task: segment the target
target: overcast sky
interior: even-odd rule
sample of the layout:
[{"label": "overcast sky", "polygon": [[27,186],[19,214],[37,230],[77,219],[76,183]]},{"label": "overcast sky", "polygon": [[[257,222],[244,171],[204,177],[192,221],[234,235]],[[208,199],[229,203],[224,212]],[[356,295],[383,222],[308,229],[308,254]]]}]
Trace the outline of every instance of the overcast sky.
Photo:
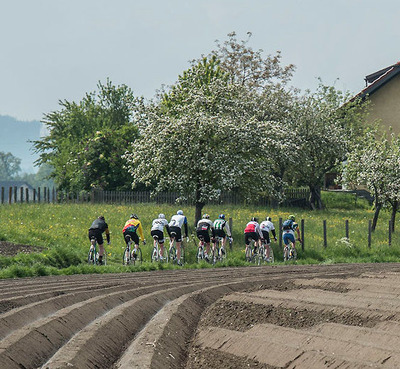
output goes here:
[{"label": "overcast sky", "polygon": [[364,87],[364,76],[400,61],[398,46],[400,35],[400,3],[392,0],[185,0],[0,0],[0,115],[9,115],[21,120],[42,120],[43,114],[59,109],[58,100],[80,101],[87,92],[96,91],[98,81],[105,82],[108,77],[115,85],[124,84],[132,88],[135,95],[151,98],[162,85],[172,85],[183,71],[189,67],[189,61],[209,52],[215,48],[215,39],[226,41],[228,32],[235,31],[239,40],[245,39],[248,31],[253,33],[250,44],[255,49],[263,49],[266,55],[281,50],[283,65],[293,63],[297,68],[291,84],[302,89],[315,89],[318,76],[326,84],[355,93]]}]

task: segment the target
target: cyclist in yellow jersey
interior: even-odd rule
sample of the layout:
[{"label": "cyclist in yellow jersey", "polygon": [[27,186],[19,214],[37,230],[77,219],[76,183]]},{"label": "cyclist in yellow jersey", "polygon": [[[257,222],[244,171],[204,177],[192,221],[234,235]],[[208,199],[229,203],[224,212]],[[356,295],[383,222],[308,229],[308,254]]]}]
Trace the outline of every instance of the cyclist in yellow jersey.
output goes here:
[{"label": "cyclist in yellow jersey", "polygon": [[141,241],[142,241],[145,246],[146,242],[144,238],[144,237],[142,225],[136,214],[132,214],[129,219],[125,224],[122,231],[126,244],[128,244],[129,240],[129,235],[135,245],[134,249],[132,252],[132,257],[136,259],[137,251],[137,250],[139,246],[139,236]]}]

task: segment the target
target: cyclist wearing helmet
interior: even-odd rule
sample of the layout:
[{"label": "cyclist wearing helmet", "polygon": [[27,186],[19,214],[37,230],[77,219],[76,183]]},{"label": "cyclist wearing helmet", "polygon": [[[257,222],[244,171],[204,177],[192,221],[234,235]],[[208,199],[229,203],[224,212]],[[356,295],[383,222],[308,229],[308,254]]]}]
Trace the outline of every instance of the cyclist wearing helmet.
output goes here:
[{"label": "cyclist wearing helmet", "polygon": [[263,235],[260,228],[257,217],[252,217],[250,222],[248,222],[246,226],[244,232],[245,238],[246,252],[252,240],[256,241],[255,242],[255,253],[257,250],[257,246],[259,246],[261,241],[262,239],[263,241]]},{"label": "cyclist wearing helmet", "polygon": [[108,224],[105,221],[105,220],[104,216],[100,216],[95,220],[93,221],[89,229],[89,239],[95,238],[99,246],[99,257],[98,261],[100,265],[103,264],[104,246],[104,241],[102,235],[102,233],[106,232],[107,243],[110,244],[110,233],[108,228]]},{"label": "cyclist wearing helmet", "polygon": [[125,224],[122,231],[126,243],[127,245],[129,241],[129,237],[134,242],[135,246],[134,245],[134,250],[132,250],[132,257],[136,260],[137,250],[139,246],[139,236],[141,241],[142,241],[145,246],[146,242],[144,238],[142,225],[136,214],[131,214],[130,218]]},{"label": "cyclist wearing helmet", "polygon": [[181,254],[182,232],[182,227],[183,225],[185,229],[185,233],[184,237],[188,238],[188,224],[187,219],[184,215],[182,210],[178,210],[176,215],[171,216],[171,220],[169,223],[170,232],[171,234],[175,234],[176,245],[177,259],[178,265],[181,265],[180,256],[181,258]]},{"label": "cyclist wearing helmet", "polygon": [[214,221],[213,225],[215,230],[215,236],[222,238],[222,244],[221,251],[225,253],[225,246],[227,238],[228,236],[232,242],[232,237],[228,222],[226,222],[224,214],[220,214],[218,218]]},{"label": "cyclist wearing helmet", "polygon": [[164,235],[163,231],[165,227],[169,236],[170,236],[170,229],[167,221],[164,214],[160,213],[158,216],[158,218],[154,219],[152,223],[151,234],[154,240],[154,247],[156,244],[156,239],[158,239],[158,242],[160,246],[160,257],[162,258],[164,254]]},{"label": "cyclist wearing helmet", "polygon": [[269,261],[270,253],[270,237],[269,232],[271,232],[273,236],[275,241],[277,241],[276,233],[274,225],[271,218],[267,216],[264,221],[260,223],[260,228],[262,232],[266,247],[265,253],[265,257],[267,261]]},{"label": "cyclist wearing helmet", "polygon": [[298,238],[297,238],[300,243],[302,242],[300,236],[300,232],[298,224],[295,221],[295,216],[293,215],[289,215],[288,219],[283,222],[282,225],[282,230],[283,236],[282,234],[283,243],[286,245],[292,244],[292,248],[295,249],[295,231],[297,234]]},{"label": "cyclist wearing helmet", "polygon": [[215,235],[215,231],[213,223],[209,218],[211,217],[207,214],[203,214],[203,218],[198,221],[196,228],[197,238],[198,236],[199,240],[203,239],[206,244],[206,251],[204,256],[206,260],[208,260],[208,256],[210,253],[210,240],[211,242],[209,231],[211,230],[212,237],[214,240]]}]

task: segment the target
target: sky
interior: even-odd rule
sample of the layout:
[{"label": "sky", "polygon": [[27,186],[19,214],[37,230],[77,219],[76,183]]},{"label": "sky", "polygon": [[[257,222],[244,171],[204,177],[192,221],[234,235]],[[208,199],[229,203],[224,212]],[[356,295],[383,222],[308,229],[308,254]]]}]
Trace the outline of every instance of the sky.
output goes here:
[{"label": "sky", "polygon": [[319,77],[325,85],[335,85],[337,89],[356,93],[365,87],[365,76],[400,61],[400,52],[396,49],[400,38],[400,7],[398,1],[391,0],[187,0],[0,0],[0,114],[26,121],[43,119],[44,114],[60,109],[59,100],[80,102],[87,92],[97,91],[98,81],[105,83],[108,77],[114,85],[126,84],[136,95],[151,99],[161,87],[174,84],[179,74],[190,67],[190,60],[196,59],[216,48],[215,40],[226,41],[228,33],[235,31],[239,40],[247,39],[247,32],[253,33],[249,43],[254,50],[262,49],[264,57],[282,51],[282,65],[293,64],[297,67],[291,84],[298,88],[315,90]]}]

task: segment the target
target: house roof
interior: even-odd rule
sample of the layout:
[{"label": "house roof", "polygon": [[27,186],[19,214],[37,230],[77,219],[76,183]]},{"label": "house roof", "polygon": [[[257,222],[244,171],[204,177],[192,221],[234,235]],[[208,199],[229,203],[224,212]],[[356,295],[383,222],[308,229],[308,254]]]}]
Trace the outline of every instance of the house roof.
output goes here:
[{"label": "house roof", "polygon": [[371,74],[366,76],[365,79],[367,85],[364,89],[351,99],[351,101],[355,100],[356,98],[360,98],[364,99],[368,95],[372,94],[400,73],[400,62],[395,64],[387,67]]}]

